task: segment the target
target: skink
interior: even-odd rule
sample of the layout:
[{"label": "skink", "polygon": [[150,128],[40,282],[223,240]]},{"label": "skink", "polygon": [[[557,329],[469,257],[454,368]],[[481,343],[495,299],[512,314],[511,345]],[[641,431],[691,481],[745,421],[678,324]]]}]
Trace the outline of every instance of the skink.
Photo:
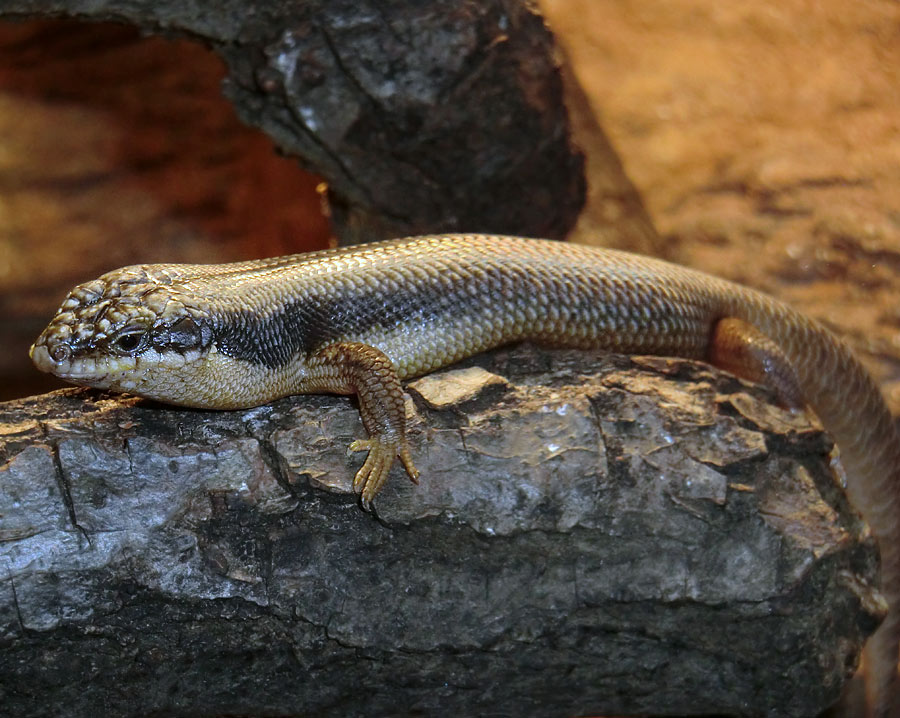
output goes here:
[{"label": "skink", "polygon": [[368,438],[350,446],[369,452],[353,483],[365,503],[372,502],[398,455],[413,481],[417,476],[405,433],[406,420],[401,382],[488,349],[523,339],[558,347],[594,348],[704,359],[748,378],[772,383],[787,403],[808,404],[839,443],[851,500],[867,521],[881,546],[883,590],[891,610],[867,648],[870,699],[877,711],[886,715],[890,685],[896,675],[900,626],[900,435],[876,385],[847,347],[819,324],[770,297],[721,279],[661,261],[620,252],[549,241],[475,235],[417,237],[279,258],[220,265],[136,265],[117,270],[75,288],[30,351],[36,367],[74,383],[135,394],[182,406],[223,409],[255,406],[286,395],[312,392],[357,393]]}]

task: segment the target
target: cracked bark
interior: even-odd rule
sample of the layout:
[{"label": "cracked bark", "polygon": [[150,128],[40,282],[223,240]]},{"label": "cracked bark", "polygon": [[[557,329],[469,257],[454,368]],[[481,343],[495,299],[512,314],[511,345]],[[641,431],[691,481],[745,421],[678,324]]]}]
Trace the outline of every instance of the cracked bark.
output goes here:
[{"label": "cracked bark", "polygon": [[54,441],[49,439],[49,433],[46,426],[42,422],[38,422],[38,426],[49,448],[52,457],[55,474],[62,501],[66,509],[71,526],[82,533],[86,539],[89,539],[87,532],[79,525],[71,492],[69,481],[66,476],[65,470],[59,456],[59,449],[58,444]]},{"label": "cracked bark", "polygon": [[[586,196],[582,154],[571,144],[553,38],[532,4],[523,0],[452,0],[438,5],[404,0],[365,1],[317,0],[252,3],[217,0],[6,0],[0,8],[0,17],[66,16],[131,23],[148,32],[182,33],[208,44],[224,59],[229,73],[224,89],[242,120],[265,131],[279,147],[328,180],[335,230],[343,244],[426,232],[476,231],[560,237],[574,224]],[[636,196],[616,161],[609,163],[625,193]]]},{"label": "cracked bark", "polygon": [[874,620],[862,607],[875,574],[874,552],[829,472],[829,440],[804,417],[774,408],[763,391],[696,363],[569,352],[542,353],[522,347],[485,356],[410,384],[411,443],[423,482],[416,488],[397,469],[377,504],[377,517],[362,512],[349,487],[361,457],[345,450],[363,431],[352,401],[332,396],[295,397],[243,412],[193,412],[75,389],[0,405],[0,566],[0,697],[6,716],[43,716],[64,705],[68,716],[240,714],[388,715],[393,713],[546,715],[641,714],[815,715],[836,699]]}]

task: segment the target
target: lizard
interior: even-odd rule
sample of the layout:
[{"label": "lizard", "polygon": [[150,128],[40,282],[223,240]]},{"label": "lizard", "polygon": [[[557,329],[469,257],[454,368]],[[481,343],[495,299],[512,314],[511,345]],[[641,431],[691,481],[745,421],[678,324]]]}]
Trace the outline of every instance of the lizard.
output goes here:
[{"label": "lizard", "polygon": [[665,355],[705,360],[748,379],[769,383],[789,406],[810,406],[837,441],[846,472],[848,497],[870,526],[881,550],[883,592],[889,605],[887,617],[867,645],[867,690],[876,714],[885,714],[897,664],[900,635],[900,434],[875,382],[845,344],[817,322],[764,294],[707,274],[648,257],[554,241],[483,235],[440,235],[414,237],[276,258],[215,265],[144,264],[125,267],[75,287],[29,352],[37,367],[73,383],[131,393],[180,406],[216,409],[249,408],[287,395],[324,392],[357,395],[368,438],[354,441],[349,449],[369,452],[352,482],[364,505],[369,507],[398,457],[412,481],[419,480],[407,438],[402,382],[495,347],[525,339],[553,347],[600,348],[622,353]]}]

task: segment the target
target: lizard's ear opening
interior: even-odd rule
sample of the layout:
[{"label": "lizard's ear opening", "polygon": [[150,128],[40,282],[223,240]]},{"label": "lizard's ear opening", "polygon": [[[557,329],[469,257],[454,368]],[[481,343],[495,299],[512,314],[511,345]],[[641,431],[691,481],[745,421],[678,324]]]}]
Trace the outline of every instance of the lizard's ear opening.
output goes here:
[{"label": "lizard's ear opening", "polygon": [[199,323],[191,317],[184,317],[170,327],[155,338],[155,342],[178,351],[183,351],[202,348],[210,344],[212,340],[212,330],[208,326]]}]

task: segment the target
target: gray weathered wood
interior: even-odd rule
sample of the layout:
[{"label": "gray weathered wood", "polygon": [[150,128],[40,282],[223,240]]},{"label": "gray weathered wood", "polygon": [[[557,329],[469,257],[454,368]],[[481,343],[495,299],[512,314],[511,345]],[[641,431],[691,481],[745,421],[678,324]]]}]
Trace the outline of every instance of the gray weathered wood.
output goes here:
[{"label": "gray weathered wood", "polygon": [[836,698],[874,621],[861,605],[862,583],[874,577],[874,553],[829,473],[827,438],[802,417],[772,407],[759,389],[691,362],[630,359],[576,352],[541,353],[524,348],[496,353],[410,385],[411,442],[423,478],[416,488],[396,469],[372,516],[361,511],[348,483],[362,456],[346,456],[347,444],[364,433],[351,399],[301,396],[242,412],[193,412],[76,389],[0,405],[0,698],[5,716],[44,716],[65,705],[65,716],[192,715],[498,715],[530,716],[624,714],[815,715]]}]

